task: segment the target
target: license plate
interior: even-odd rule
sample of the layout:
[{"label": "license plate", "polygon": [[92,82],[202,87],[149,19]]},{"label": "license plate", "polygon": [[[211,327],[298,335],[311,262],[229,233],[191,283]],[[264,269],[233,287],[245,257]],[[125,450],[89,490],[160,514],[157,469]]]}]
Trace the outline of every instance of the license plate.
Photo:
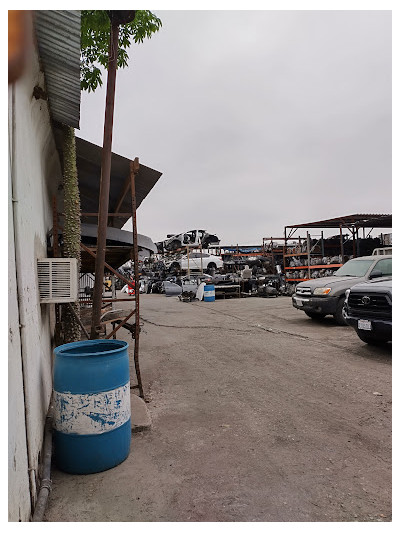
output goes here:
[{"label": "license plate", "polygon": [[358,329],[363,330],[371,331],[372,330],[372,326],[371,321],[367,320],[358,320]]}]

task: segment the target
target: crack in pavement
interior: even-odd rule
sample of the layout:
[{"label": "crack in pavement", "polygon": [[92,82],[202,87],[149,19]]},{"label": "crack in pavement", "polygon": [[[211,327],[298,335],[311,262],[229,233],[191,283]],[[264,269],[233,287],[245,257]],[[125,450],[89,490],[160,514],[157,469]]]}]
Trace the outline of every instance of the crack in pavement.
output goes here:
[{"label": "crack in pavement", "polygon": [[177,325],[165,324],[156,323],[148,319],[146,319],[142,316],[140,316],[140,320],[155,326],[162,327],[180,329],[219,329],[227,331],[232,331],[244,333],[248,330],[240,330],[236,328],[228,328],[221,326],[215,326],[211,325],[203,326],[181,326]]},{"label": "crack in pavement", "polygon": [[[325,346],[330,346],[337,349],[342,350],[343,346],[332,341],[316,339],[307,335],[291,332],[281,329],[273,328],[259,324],[253,324],[249,323],[244,319],[233,314],[213,309],[207,308],[207,313],[212,313],[227,316],[246,324],[247,327],[260,330],[277,335],[285,335]],[[145,319],[141,316],[140,318],[144,321],[156,326],[183,329],[218,329],[226,331],[233,331],[239,333],[245,333],[249,331],[245,329],[229,328],[221,326],[208,325],[204,326],[182,326],[176,325],[158,324],[147,319]],[[192,306],[195,306],[203,310],[205,310],[204,306],[199,303],[191,302]],[[355,350],[346,348],[347,352],[358,356],[360,354]]]},{"label": "crack in pavement", "polygon": [[[284,334],[297,337],[304,339],[308,339],[313,340],[308,337],[303,335],[265,326],[263,326],[260,324],[251,324],[247,322],[243,319],[234,315],[228,313],[224,313],[220,311],[212,310],[207,309],[208,312],[219,314],[226,316],[228,316],[246,324],[248,327],[253,328],[260,329],[269,333],[278,334]],[[249,330],[238,329],[236,328],[229,328],[222,326],[207,325],[205,326],[184,326],[164,324],[156,323],[152,321],[141,316],[140,319],[150,324],[161,327],[165,327],[181,329],[220,329],[226,331],[233,331],[241,333],[244,333]],[[196,306],[201,308],[201,306],[193,303],[192,305]]]}]

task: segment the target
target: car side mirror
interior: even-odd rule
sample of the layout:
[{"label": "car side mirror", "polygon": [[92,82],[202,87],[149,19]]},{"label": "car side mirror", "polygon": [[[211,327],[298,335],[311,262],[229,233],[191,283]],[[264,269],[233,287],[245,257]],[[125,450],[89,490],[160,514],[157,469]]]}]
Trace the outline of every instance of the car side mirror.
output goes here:
[{"label": "car side mirror", "polygon": [[384,276],[383,275],[382,271],[378,270],[376,270],[372,272],[369,277],[371,279],[376,278]]}]

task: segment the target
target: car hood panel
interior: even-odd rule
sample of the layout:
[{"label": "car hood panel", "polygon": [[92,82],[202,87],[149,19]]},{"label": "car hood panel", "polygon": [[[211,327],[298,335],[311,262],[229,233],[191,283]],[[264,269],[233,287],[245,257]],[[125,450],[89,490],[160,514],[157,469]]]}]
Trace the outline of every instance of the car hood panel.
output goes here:
[{"label": "car hood panel", "polygon": [[364,278],[357,277],[343,276],[328,276],[330,277],[318,278],[302,282],[297,285],[303,287],[310,287],[314,289],[318,287],[329,287],[336,286],[340,284],[349,284],[349,286],[357,282],[364,281]]}]

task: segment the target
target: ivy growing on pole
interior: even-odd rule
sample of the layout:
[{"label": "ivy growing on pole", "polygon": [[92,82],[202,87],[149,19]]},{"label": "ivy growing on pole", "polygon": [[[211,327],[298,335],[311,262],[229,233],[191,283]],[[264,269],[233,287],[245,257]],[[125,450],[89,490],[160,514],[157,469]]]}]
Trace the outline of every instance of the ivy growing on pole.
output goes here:
[{"label": "ivy growing on pole", "polygon": [[[63,139],[63,153],[64,157],[63,174],[64,200],[64,253],[66,257],[76,258],[78,262],[78,270],[80,270],[80,262],[81,258],[80,249],[81,230],[80,225],[80,199],[78,183],[76,160],[76,150],[75,133],[73,127],[62,125]],[[79,341],[81,337],[81,331],[79,323],[70,307],[66,305],[63,310],[64,336],[64,342],[70,342]],[[80,315],[80,307],[78,301],[71,304],[78,318]]]}]

